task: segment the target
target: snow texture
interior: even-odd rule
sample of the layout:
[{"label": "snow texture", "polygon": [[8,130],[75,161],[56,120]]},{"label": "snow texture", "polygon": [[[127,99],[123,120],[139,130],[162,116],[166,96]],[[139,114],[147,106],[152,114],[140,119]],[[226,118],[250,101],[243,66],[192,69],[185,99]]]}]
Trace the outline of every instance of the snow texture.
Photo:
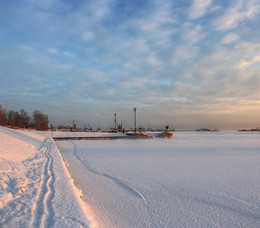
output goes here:
[{"label": "snow texture", "polygon": [[76,189],[70,176],[66,170],[56,145],[48,132],[39,133],[27,131],[17,131],[0,127],[0,218],[0,227],[90,227],[90,222],[86,216],[86,209],[80,197],[81,192]]},{"label": "snow texture", "polygon": [[0,127],[0,227],[132,227],[260,227],[260,134],[256,132],[176,132],[173,139],[154,139],[144,140],[138,139],[96,140],[77,140],[59,141],[55,144],[51,137],[86,136],[105,136],[101,133],[51,132],[20,131]]},{"label": "snow texture", "polygon": [[148,140],[124,139],[99,141],[59,141],[57,144],[77,187],[82,189],[84,202],[91,208],[92,220],[97,227],[260,227],[260,138],[260,134],[254,133],[228,132],[176,132],[173,139],[154,139]]}]

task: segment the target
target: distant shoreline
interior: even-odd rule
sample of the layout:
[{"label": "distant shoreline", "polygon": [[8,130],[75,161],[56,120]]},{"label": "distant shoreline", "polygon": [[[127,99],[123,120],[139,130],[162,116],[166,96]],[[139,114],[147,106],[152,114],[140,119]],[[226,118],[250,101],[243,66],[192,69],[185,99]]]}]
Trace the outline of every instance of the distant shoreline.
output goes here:
[{"label": "distant shoreline", "polygon": [[260,128],[258,127],[254,129],[243,129],[237,131],[260,131]]}]

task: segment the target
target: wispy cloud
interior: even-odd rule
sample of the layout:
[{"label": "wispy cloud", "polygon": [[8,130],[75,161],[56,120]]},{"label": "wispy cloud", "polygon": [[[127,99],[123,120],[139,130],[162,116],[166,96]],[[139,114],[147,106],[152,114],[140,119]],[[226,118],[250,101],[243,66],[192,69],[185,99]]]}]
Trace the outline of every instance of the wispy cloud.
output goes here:
[{"label": "wispy cloud", "polygon": [[224,9],[224,14],[217,18],[216,19],[214,23],[217,29],[223,31],[230,30],[235,28],[239,26],[242,22],[246,20],[250,20],[254,19],[254,17],[258,15],[260,11],[260,2],[256,0],[247,0],[249,1],[242,0],[238,0],[240,1],[235,1],[233,6],[232,4],[228,9]]},{"label": "wispy cloud", "polygon": [[202,116],[210,119],[213,115],[240,112],[248,105],[253,116],[260,114],[259,108],[253,106],[259,99],[260,46],[257,38],[260,30],[256,25],[260,17],[259,2],[254,0],[223,2],[209,0],[205,1],[195,0],[189,5],[180,1],[161,0],[124,2],[115,0],[89,1],[67,1],[59,0],[42,2],[30,0],[23,0],[18,3],[3,2],[2,9],[0,31],[0,104],[9,104],[15,109],[24,108],[29,110],[37,108],[54,116],[52,121],[62,118],[57,118],[59,112],[66,113],[64,121],[72,119],[75,114],[80,122],[86,121],[80,115],[88,117],[94,123],[96,117],[107,120],[105,113],[120,111],[125,114],[134,106],[138,106],[141,113],[153,116],[145,121],[160,125],[160,118],[170,122],[174,118],[178,119],[180,127],[192,122],[188,118],[195,116],[202,121]]},{"label": "wispy cloud", "polygon": [[228,33],[227,35],[223,37],[221,43],[225,44],[229,44],[234,42],[238,40],[239,40],[239,35],[235,33]]},{"label": "wispy cloud", "polygon": [[206,14],[208,9],[212,2],[212,0],[193,0],[192,4],[189,10],[189,18],[194,19],[202,16]]},{"label": "wispy cloud", "polygon": [[87,31],[82,34],[82,39],[85,41],[93,40],[96,36],[94,32],[90,31]]}]

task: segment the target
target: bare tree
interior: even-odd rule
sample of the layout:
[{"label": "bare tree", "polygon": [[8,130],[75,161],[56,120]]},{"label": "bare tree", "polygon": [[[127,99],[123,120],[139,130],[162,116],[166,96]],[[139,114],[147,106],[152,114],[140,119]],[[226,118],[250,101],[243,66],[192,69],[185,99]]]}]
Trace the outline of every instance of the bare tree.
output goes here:
[{"label": "bare tree", "polygon": [[7,117],[7,125],[10,125],[13,129],[15,122],[15,111],[11,110],[9,112],[8,110]]},{"label": "bare tree", "polygon": [[30,125],[30,119],[31,119],[27,112],[25,111],[23,110],[25,109],[21,109],[19,113],[20,113],[20,118],[21,116],[20,122],[20,126],[23,128],[28,128]]},{"label": "bare tree", "polygon": [[22,109],[18,112],[11,110],[7,112],[0,104],[0,125],[4,126],[9,125],[13,128],[16,127],[28,128],[30,127],[34,128],[38,130],[47,130],[48,128],[48,116],[40,111],[36,110],[33,114],[31,119],[30,115],[23,109]]},{"label": "bare tree", "polygon": [[9,112],[8,110],[7,117],[7,124],[11,126],[12,128],[16,127],[20,127],[21,125],[21,117],[19,113],[12,110],[10,110]]},{"label": "bare tree", "polygon": [[17,127],[21,127],[21,117],[19,113],[17,112],[15,112],[14,117],[14,126]]},{"label": "bare tree", "polygon": [[37,110],[35,110],[33,114],[33,119],[34,125],[36,130],[47,130],[48,128],[48,116]]},{"label": "bare tree", "polygon": [[6,124],[6,109],[3,108],[1,104],[0,107],[0,125],[5,126]]}]

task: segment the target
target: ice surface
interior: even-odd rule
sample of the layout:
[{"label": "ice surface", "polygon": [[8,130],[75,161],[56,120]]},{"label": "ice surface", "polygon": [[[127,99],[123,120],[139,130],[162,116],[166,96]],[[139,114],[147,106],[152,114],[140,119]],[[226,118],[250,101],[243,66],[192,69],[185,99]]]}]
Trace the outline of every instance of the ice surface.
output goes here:
[{"label": "ice surface", "polygon": [[260,134],[255,133],[227,132],[176,132],[173,139],[154,139],[148,140],[124,139],[107,141],[67,141],[57,142],[59,148],[71,174],[77,186],[82,189],[83,199],[92,211],[93,219],[98,227],[260,227]]}]

